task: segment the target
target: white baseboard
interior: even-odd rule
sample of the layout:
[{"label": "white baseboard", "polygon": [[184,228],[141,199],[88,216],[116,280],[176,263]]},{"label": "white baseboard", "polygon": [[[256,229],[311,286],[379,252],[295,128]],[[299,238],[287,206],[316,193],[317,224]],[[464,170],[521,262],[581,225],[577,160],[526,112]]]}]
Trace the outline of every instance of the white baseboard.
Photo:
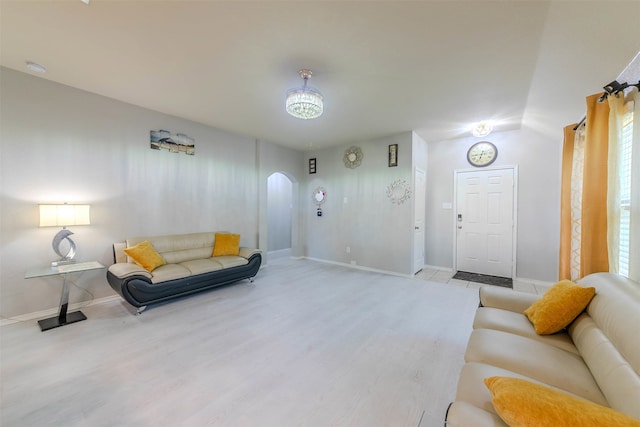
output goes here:
[{"label": "white baseboard", "polygon": [[[0,327],[20,322],[29,321],[37,319],[51,317],[59,312],[59,307],[44,310],[20,315],[9,318],[4,318],[0,319]],[[96,299],[90,301],[86,301],[77,303],[69,304],[68,311],[72,311],[86,307],[121,299],[119,295],[110,296]]]},{"label": "white baseboard", "polygon": [[552,286],[556,282],[549,282],[526,278],[517,277],[513,280],[516,281],[523,282],[535,285],[535,286],[539,286],[548,288]]},{"label": "white baseboard", "polygon": [[413,274],[409,275],[391,271],[378,269],[357,265],[327,260],[310,257],[302,257],[305,259],[330,264],[362,270],[390,275],[407,278],[413,278],[414,276]]},{"label": "white baseboard", "polygon": [[424,269],[438,270],[441,271],[453,272],[453,269],[450,267],[446,267],[430,265],[424,265],[423,268]]},{"label": "white baseboard", "polygon": [[267,252],[267,260],[269,259],[288,258],[291,256],[292,250],[291,248],[286,248],[284,249],[276,250]]}]

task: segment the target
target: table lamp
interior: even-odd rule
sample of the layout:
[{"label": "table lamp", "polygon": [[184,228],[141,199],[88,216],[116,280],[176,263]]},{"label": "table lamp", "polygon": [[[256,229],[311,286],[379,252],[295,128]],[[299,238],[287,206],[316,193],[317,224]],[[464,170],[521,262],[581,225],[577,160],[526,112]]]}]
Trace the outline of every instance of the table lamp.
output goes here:
[{"label": "table lamp", "polygon": [[[51,262],[51,266],[54,267],[75,262],[76,244],[68,237],[74,233],[67,229],[66,226],[81,225],[90,225],[90,205],[70,204],[43,204],[39,205],[40,211],[40,227],[55,226],[60,226],[64,227],[54,237],[52,243],[52,248],[61,259]],[[61,246],[63,239],[67,241],[69,246],[67,252],[63,253]]]}]

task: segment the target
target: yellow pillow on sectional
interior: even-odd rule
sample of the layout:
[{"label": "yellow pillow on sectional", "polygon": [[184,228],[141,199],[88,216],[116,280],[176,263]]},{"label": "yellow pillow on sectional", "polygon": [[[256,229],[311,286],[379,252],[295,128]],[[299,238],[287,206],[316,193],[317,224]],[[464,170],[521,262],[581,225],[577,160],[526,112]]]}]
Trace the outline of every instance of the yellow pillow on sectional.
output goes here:
[{"label": "yellow pillow on sectional", "polygon": [[145,269],[150,272],[158,267],[166,264],[166,262],[162,256],[155,250],[151,243],[147,241],[143,241],[131,247],[124,249],[125,253],[134,260],[134,262]]},{"label": "yellow pillow on sectional", "polygon": [[582,287],[568,280],[562,280],[554,285],[538,300],[525,310],[525,314],[529,319],[533,325],[537,333],[541,335],[546,335],[558,332],[567,326],[584,310],[595,294],[595,288],[591,287]]},{"label": "yellow pillow on sectional", "polygon": [[640,421],[622,413],[586,400],[571,396],[559,391],[521,379],[508,377],[491,377],[484,380],[485,384],[492,394],[492,403],[497,413],[505,423],[512,427],[521,426],[585,427],[640,427]]},{"label": "yellow pillow on sectional", "polygon": [[212,256],[227,256],[231,255],[238,256],[239,253],[240,234],[222,233],[216,233],[214,245],[213,252]]}]

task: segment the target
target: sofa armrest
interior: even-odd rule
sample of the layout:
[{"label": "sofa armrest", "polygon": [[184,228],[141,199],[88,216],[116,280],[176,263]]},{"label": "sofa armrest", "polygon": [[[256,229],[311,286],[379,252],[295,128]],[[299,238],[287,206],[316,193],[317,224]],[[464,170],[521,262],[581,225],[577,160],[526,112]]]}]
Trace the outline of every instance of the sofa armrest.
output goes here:
[{"label": "sofa armrest", "polygon": [[152,274],[143,268],[134,263],[116,263],[108,267],[108,269],[112,274],[120,279],[124,279],[128,277],[135,276],[143,276],[149,279],[152,279]]},{"label": "sofa armrest", "polygon": [[239,250],[239,256],[248,259],[254,254],[259,253],[261,253],[261,250],[247,247],[240,247]]},{"label": "sofa armrest", "polygon": [[539,295],[515,291],[508,289],[492,286],[487,286],[480,288],[480,306],[497,308],[519,313],[523,313],[531,304],[540,298]]}]

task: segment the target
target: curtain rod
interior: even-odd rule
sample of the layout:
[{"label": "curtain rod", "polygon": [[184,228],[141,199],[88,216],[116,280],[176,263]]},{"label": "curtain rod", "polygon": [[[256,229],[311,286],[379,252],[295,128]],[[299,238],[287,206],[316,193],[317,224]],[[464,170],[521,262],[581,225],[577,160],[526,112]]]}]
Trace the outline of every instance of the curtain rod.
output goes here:
[{"label": "curtain rod", "polygon": [[[598,102],[601,103],[607,99],[609,95],[616,95],[621,92],[630,87],[637,87],[640,91],[640,79],[637,84],[619,83],[616,79],[610,83],[604,86],[603,89],[606,91],[598,98]],[[586,120],[586,114],[577,124],[573,129],[574,131],[578,129]]]},{"label": "curtain rod", "polygon": [[573,131],[576,131],[584,122],[585,124],[586,119],[586,115],[573,127]]}]

